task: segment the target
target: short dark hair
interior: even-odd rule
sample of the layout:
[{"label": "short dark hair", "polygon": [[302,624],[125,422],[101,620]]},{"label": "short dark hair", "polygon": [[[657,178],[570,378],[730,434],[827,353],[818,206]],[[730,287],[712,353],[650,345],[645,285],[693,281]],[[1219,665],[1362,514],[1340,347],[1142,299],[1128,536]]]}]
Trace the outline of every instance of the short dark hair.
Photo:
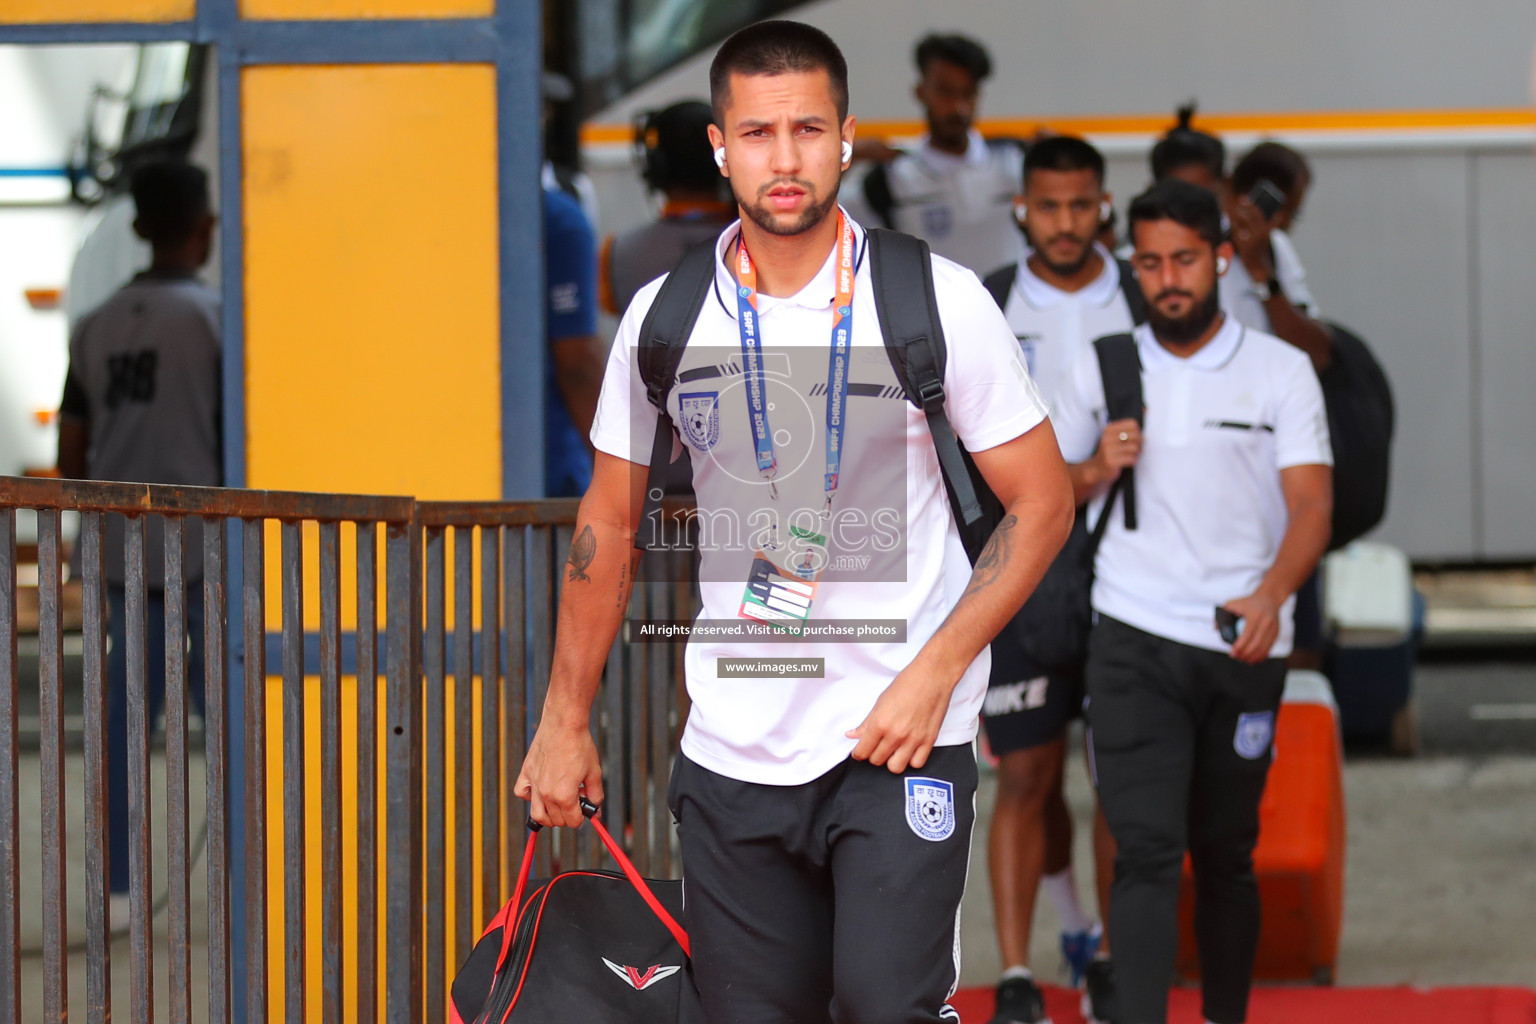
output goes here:
[{"label": "short dark hair", "polygon": [[143,166],[132,174],[130,188],[140,232],[152,245],[176,245],[188,240],[202,218],[210,212],[208,176],[204,169],[182,160],[161,160]]},{"label": "short dark hair", "polygon": [[1182,167],[1193,165],[1205,166],[1218,179],[1225,178],[1226,152],[1224,143],[1216,136],[1191,128],[1192,120],[1197,109],[1196,103],[1192,101],[1177,109],[1177,122],[1151,150],[1150,161],[1154,181],[1161,181],[1174,171]]},{"label": "short dark hair", "polygon": [[710,105],[698,100],[685,100],[647,114],[637,128],[637,148],[643,157],[642,178],[654,189],[684,188],[705,191],[718,189],[723,179],[713,160],[707,130],[712,118]]},{"label": "short dark hair", "polygon": [[1195,231],[1214,248],[1224,242],[1221,210],[1215,195],[1209,190],[1176,178],[1169,178],[1155,184],[1132,201],[1127,212],[1128,237],[1134,246],[1137,224],[1144,222],[1170,220]]},{"label": "short dark hair", "polygon": [[1024,162],[1023,179],[1026,186],[1031,173],[1040,170],[1064,172],[1091,170],[1102,185],[1105,175],[1105,159],[1094,146],[1079,137],[1065,135],[1055,135],[1037,141],[1027,148]]},{"label": "short dark hair", "polygon": [[965,69],[978,84],[990,75],[992,68],[990,57],[986,49],[976,41],[959,34],[930,34],[919,41],[914,52],[915,63],[920,74],[925,74],[929,64],[936,59]]},{"label": "short dark hair", "polygon": [[847,116],[849,102],[846,60],[835,42],[824,32],[806,24],[785,20],[769,20],[746,26],[732,35],[722,44],[711,63],[709,75],[712,111],[717,125],[723,127],[724,111],[730,95],[730,75],[735,74],[753,76],[826,71],[830,79],[840,122]]},{"label": "short dark hair", "polygon": [[1289,198],[1297,187],[1310,177],[1310,168],[1303,155],[1288,146],[1272,140],[1261,142],[1239,160],[1233,169],[1232,184],[1236,193],[1246,195],[1262,179],[1268,179]]}]

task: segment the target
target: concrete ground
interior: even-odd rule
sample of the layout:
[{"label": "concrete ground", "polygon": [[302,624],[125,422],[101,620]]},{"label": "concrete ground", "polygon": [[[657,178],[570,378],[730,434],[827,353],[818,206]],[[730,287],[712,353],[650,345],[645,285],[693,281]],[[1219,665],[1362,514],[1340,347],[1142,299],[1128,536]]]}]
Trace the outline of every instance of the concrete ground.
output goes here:
[{"label": "concrete ground", "polygon": [[[1416,680],[1424,749],[1414,760],[1377,755],[1351,756],[1345,768],[1349,829],[1345,916],[1337,983],[1345,985],[1536,985],[1536,825],[1536,712],[1536,664],[1421,665]],[[977,804],[981,814],[963,917],[964,985],[991,986],[999,971],[985,868],[985,828],[992,799],[991,780],[985,776]],[[78,798],[84,775],[77,751],[69,764],[71,863],[68,887],[69,927],[77,939],[83,930],[83,859],[77,849],[84,822]],[[23,834],[23,948],[31,951],[41,943],[40,842],[34,826]],[[1079,826],[1077,852],[1079,886],[1090,901],[1089,827],[1091,798],[1080,753],[1073,755],[1068,772],[1068,796]],[[200,864],[193,881],[193,963],[194,1019],[206,1019],[206,881]],[[1033,966],[1044,981],[1058,981],[1057,925],[1047,899],[1040,899],[1033,946]],[[42,959],[29,951],[23,960],[24,1020],[42,1020]],[[126,941],[112,944],[115,1017],[127,1020],[131,994]],[[24,754],[20,784],[25,824],[39,821],[36,753]],[[157,1020],[167,1020],[163,913],[158,919],[154,985]],[[79,1020],[84,1007],[84,954],[69,957],[70,1005]],[[193,833],[201,823],[201,763],[193,762]],[[163,764],[157,752],[154,789],[163,800]],[[156,825],[156,859],[163,857],[164,831]],[[153,820],[164,822],[158,802]]]},{"label": "concrete ground", "polygon": [[[1536,707],[1536,664],[1420,665],[1415,679],[1424,751],[1413,760],[1376,755],[1350,756],[1345,767],[1348,832],[1345,911],[1337,981],[1338,985],[1536,985],[1536,932],[1529,923],[1536,914],[1536,715],[1522,716],[1522,707]],[[985,824],[979,822],[963,914],[963,985],[993,985],[1000,970],[985,872]],[[1076,825],[1075,868],[1086,907],[1091,907],[1091,794],[1081,754],[1070,758],[1067,786]],[[1047,899],[1039,899],[1031,952],[1035,972],[1045,981],[1061,980],[1057,922]],[[984,777],[977,807],[984,817],[992,802],[991,778]]]}]

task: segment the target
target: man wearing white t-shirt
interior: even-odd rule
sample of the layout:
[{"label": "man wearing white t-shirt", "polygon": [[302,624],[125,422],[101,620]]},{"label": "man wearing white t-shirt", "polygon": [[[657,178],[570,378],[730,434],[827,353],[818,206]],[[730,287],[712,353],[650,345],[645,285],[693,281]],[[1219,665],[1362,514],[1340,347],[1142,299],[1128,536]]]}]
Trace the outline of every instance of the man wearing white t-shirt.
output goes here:
[{"label": "man wearing white t-shirt", "polygon": [[1113,514],[1095,559],[1086,707],[1099,796],[1118,847],[1109,929],[1115,947],[1113,1005],[1094,1004],[1093,1018],[1121,1024],[1164,1024],[1177,944],[1179,870],[1187,848],[1197,879],[1196,933],[1200,949],[1205,1019],[1213,1024],[1243,1024],[1260,921],[1252,854],[1291,638],[1293,596],[1327,547],[1331,510],[1331,451],[1320,386],[1306,356],[1273,337],[1245,327],[1220,311],[1216,281],[1231,260],[1215,196],[1195,185],[1168,179],[1133,201],[1128,220],[1137,274],[1148,300],[1149,324],[1134,332],[1142,367],[1145,427],[1130,418],[1106,423],[1104,388],[1092,356],[1079,361],[1052,414],[1079,499],[1092,498],[1091,516],[1102,510],[1106,489],[1125,467],[1136,466],[1136,529]]},{"label": "man wearing white t-shirt", "polygon": [[1017,242],[1010,211],[1022,174],[1023,144],[1011,139],[986,140],[974,126],[982,83],[991,73],[991,59],[980,43],[961,35],[928,35],[914,49],[920,79],[913,93],[924,108],[928,131],[912,151],[896,151],[874,142],[871,155],[889,160],[866,173],[860,190],[863,207],[882,225],[924,238],[934,251],[982,275],[1015,258]]},{"label": "man wearing white t-shirt", "polygon": [[[1062,924],[1061,947],[1075,986],[1084,982],[1102,945],[1102,929],[1082,910],[1072,867],[1073,827],[1062,787],[1068,725],[1082,713],[1082,663],[1048,672],[1009,629],[992,644],[992,677],[982,719],[992,753],[998,758],[996,799],[988,836],[988,858],[995,923],[1003,967],[992,1024],[1034,1024],[1045,1019],[1044,1001],[1029,965],[1029,948],[1037,890],[1043,886]],[[984,284],[1002,307],[1031,373],[1049,404],[1067,384],[1076,361],[1100,337],[1128,332],[1143,318],[1144,301],[1134,275],[1094,240],[1111,205],[1104,187],[1105,160],[1093,146],[1078,137],[1053,136],[1035,143],[1026,155],[1022,194],[1015,211],[1023,237],[1022,259],[990,274]],[[1105,828],[1096,820],[1096,860],[1106,866],[1099,888],[1107,892],[1113,851]]]},{"label": "man wearing white t-shirt", "polygon": [[[902,620],[905,639],[863,643],[690,641],[684,663],[691,704],[669,795],[681,840],[694,977],[709,1020],[746,1022],[858,1020],[892,1024],[956,1019],[946,1002],[958,984],[957,916],[966,873],[976,774],[972,743],[988,674],[986,646],[1039,580],[1071,526],[1071,487],[1043,406],[1004,321],[971,273],[941,258],[931,259],[938,309],[950,346],[944,381],[946,416],[1007,511],[972,570],[953,522],[923,412],[902,401],[877,318],[863,231],[835,203],[853,137],[843,57],[823,32],[791,22],[761,22],[723,43],[711,67],[712,143],[743,215],[719,237],[714,276],[666,404],[692,466],[701,520],[713,534],[700,547],[701,624],[771,621],[786,592],[804,609],[807,627],[826,620]],[[642,288],[624,319],[609,363],[592,438],[598,453],[593,482],[582,501],[561,606],[548,697],[515,789],[541,824],[578,826],[581,798],[602,802],[602,775],[588,726],[591,705],[639,563],[633,545],[659,411],[649,403],[633,349],[660,282]],[[845,564],[844,549],[877,534],[902,542],[870,555],[884,575],[809,570],[799,513],[831,526],[818,541],[831,566]],[[873,509],[870,529],[839,532],[839,524]],[[776,670],[788,661],[816,663],[811,679]],[[747,539],[728,537],[737,521],[747,526]]]}]

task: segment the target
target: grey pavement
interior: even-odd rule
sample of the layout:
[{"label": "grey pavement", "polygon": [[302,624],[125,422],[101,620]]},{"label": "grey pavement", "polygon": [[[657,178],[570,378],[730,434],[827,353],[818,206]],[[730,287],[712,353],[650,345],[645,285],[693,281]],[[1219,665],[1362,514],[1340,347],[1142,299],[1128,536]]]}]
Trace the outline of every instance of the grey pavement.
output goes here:
[{"label": "grey pavement", "polygon": [[[1349,828],[1345,916],[1337,982],[1346,985],[1410,984],[1424,986],[1484,984],[1536,985],[1536,827],[1536,723],[1519,708],[1536,703],[1536,665],[1526,664],[1421,665],[1416,682],[1424,749],[1416,759],[1352,755],[1345,767]],[[992,778],[984,775],[977,808],[981,811],[963,914],[964,985],[991,986],[999,970],[986,877],[984,832],[992,800]],[[71,853],[68,888],[70,934],[77,940],[83,931],[82,773],[78,750],[70,755],[67,786]],[[1076,857],[1080,889],[1091,907],[1090,827],[1091,796],[1080,752],[1069,761],[1068,795],[1078,829]],[[23,947],[34,948],[40,943],[40,841],[34,824],[22,837]],[[195,1019],[206,1019],[206,879],[200,862],[193,881]],[[1057,926],[1048,899],[1040,899],[1031,956],[1037,975],[1058,982]],[[32,954],[23,959],[24,1020],[41,1020],[42,960]],[[121,939],[113,944],[114,1015],[125,1020],[130,996],[127,943]],[[164,887],[163,760],[154,753],[156,889]],[[23,823],[38,822],[39,801],[36,753],[24,754],[21,781]],[[156,918],[155,990],[156,1020],[166,1020],[165,916]],[[70,1003],[79,1020],[84,998],[84,954],[69,957]],[[193,833],[202,823],[202,764],[193,760]]]}]

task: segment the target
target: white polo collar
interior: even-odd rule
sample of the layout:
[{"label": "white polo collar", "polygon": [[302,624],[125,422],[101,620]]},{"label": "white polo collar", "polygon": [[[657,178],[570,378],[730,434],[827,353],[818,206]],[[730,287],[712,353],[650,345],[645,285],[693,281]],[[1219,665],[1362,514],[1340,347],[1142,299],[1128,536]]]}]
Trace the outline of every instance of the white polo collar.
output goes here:
[{"label": "white polo collar", "polygon": [[1096,241],[1093,247],[1104,263],[1101,273],[1085,287],[1075,292],[1066,292],[1044,281],[1033,272],[1028,263],[1028,257],[1033,250],[1026,246],[1023,257],[1018,264],[1015,286],[1028,306],[1039,311],[1050,310],[1072,298],[1089,306],[1100,307],[1108,305],[1120,292],[1120,271],[1114,255]]},{"label": "white polo collar", "polygon": [[1143,325],[1134,330],[1143,369],[1149,371],[1177,366],[1184,366],[1209,372],[1222,369],[1233,357],[1241,345],[1246,331],[1242,324],[1229,314],[1223,313],[1224,322],[1214,337],[1190,357],[1185,358],[1175,355],[1156,341],[1150,325]]},{"label": "white polo collar", "polygon": [[[795,295],[781,298],[758,294],[758,315],[766,315],[778,307],[794,306],[810,310],[826,310],[831,308],[836,298],[835,266],[837,245],[835,241],[823,265],[814,277]],[[739,218],[722,231],[716,243],[716,291],[722,306],[734,320],[739,316],[735,293],[738,286],[730,254],[741,231],[741,222]],[[852,217],[847,217],[854,230],[855,272],[863,263],[865,231]]]}]

